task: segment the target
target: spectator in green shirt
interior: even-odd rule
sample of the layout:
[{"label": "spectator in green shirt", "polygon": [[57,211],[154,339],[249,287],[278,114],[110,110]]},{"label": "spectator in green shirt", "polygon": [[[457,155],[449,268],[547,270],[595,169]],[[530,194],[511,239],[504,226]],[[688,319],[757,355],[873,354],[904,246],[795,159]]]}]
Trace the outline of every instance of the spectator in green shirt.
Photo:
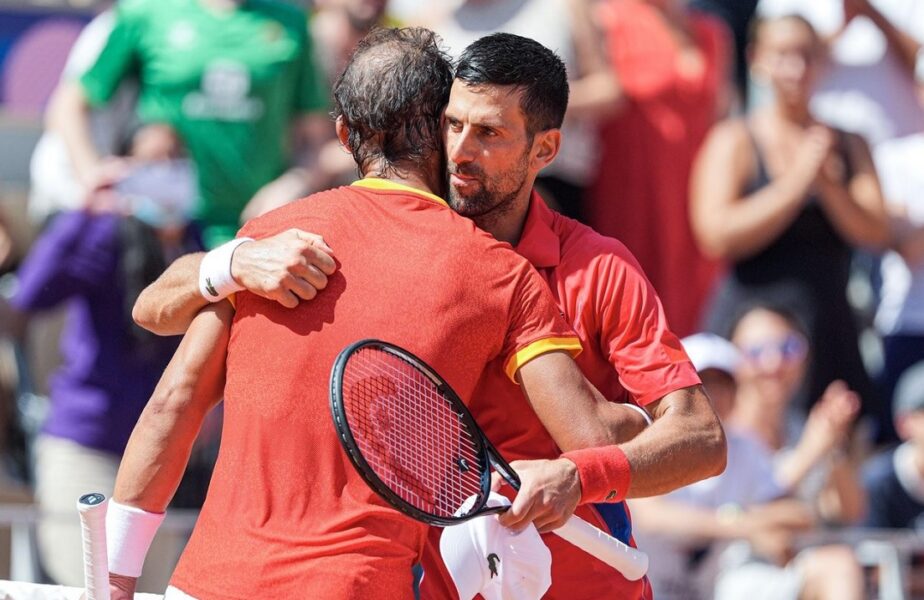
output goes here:
[{"label": "spectator in green shirt", "polygon": [[116,182],[125,170],[122,161],[102,155],[93,145],[88,126],[88,109],[107,103],[123,79],[134,75],[140,83],[137,111],[141,121],[169,123],[185,140],[198,171],[199,195],[196,217],[202,226],[206,245],[213,246],[233,237],[241,222],[326,185],[325,177],[316,164],[316,148],[331,126],[326,116],[327,86],[315,63],[306,15],[298,8],[272,0],[122,0],[116,6],[116,23],[97,62],[79,80],[61,83],[52,100],[47,123],[65,139],[77,176],[89,195]]}]

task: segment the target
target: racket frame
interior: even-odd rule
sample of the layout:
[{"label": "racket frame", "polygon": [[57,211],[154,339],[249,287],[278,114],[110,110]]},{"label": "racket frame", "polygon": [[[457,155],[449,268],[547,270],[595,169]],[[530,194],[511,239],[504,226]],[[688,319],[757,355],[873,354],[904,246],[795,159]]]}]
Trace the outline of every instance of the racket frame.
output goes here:
[{"label": "racket frame", "polygon": [[[420,521],[437,526],[451,526],[479,516],[503,512],[507,507],[485,507],[491,487],[491,465],[515,490],[520,488],[520,479],[487,438],[465,405],[448,383],[423,361],[409,351],[389,343],[373,339],[363,339],[349,345],[340,352],[336,359],[331,373],[329,398],[334,424],[343,448],[362,479],[383,499],[400,512]],[[481,476],[481,494],[466,514],[453,517],[444,517],[421,510],[394,493],[377,475],[360,451],[349,424],[344,404],[343,377],[346,366],[351,356],[361,350],[368,348],[383,351],[410,365],[426,376],[450,404],[462,423],[472,434],[477,457],[485,467]]]}]

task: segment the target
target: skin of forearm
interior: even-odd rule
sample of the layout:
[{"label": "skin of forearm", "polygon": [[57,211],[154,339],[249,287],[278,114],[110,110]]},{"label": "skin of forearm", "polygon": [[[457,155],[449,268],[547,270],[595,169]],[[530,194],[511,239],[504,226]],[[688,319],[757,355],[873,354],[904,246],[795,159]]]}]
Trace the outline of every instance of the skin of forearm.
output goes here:
[{"label": "skin of forearm", "polygon": [[132,317],[139,326],[156,334],[165,336],[180,335],[186,332],[198,312],[209,303],[201,294],[198,287],[199,269],[205,253],[195,253],[182,256],[172,263],[158,279],[142,291],[133,308]]},{"label": "skin of forearm", "polygon": [[[873,212],[860,205],[848,191],[839,186],[824,185],[821,190],[820,197],[822,206],[836,228],[843,236],[854,244],[876,249],[887,247],[890,240],[890,227],[885,211]],[[871,184],[862,182],[851,184],[851,187],[863,187]]]},{"label": "skin of forearm", "polygon": [[907,67],[912,78],[915,77],[918,54],[922,46],[913,38],[900,29],[896,27],[878,10],[874,7],[870,5],[868,16],[887,39],[889,44],[898,54],[903,64]]},{"label": "skin of forearm", "polygon": [[82,87],[76,82],[62,82],[55,91],[50,101],[46,117],[46,127],[60,136],[64,142],[76,172],[82,180],[86,180],[89,173],[100,160],[100,155],[93,143],[90,131],[89,114],[89,105]]},{"label": "skin of forearm", "polygon": [[714,257],[729,260],[739,260],[760,252],[780,236],[793,222],[803,207],[809,183],[800,173],[792,173],[778,179],[750,196],[739,199],[719,213],[714,213],[703,226],[701,236],[705,250]]},{"label": "skin of forearm", "polygon": [[636,411],[607,401],[585,378],[570,356],[563,352],[552,352],[540,356],[525,364],[517,373],[524,394],[548,432],[560,449],[564,451],[617,444],[632,438],[645,428],[644,419]]},{"label": "skin of forearm", "polygon": [[712,409],[709,400],[700,385],[672,392],[656,403],[654,410],[654,422],[636,437],[620,446],[628,458],[633,477],[626,497],[637,498],[659,495],[723,472],[727,461],[726,439],[721,424]]},{"label": "skin of forearm", "polygon": [[221,303],[208,308],[197,316],[157,386],[132,433],[120,466],[113,495],[116,501],[152,512],[164,512],[183,475],[194,443],[206,415],[221,397],[224,385],[224,366],[231,320],[233,311],[228,303]]}]

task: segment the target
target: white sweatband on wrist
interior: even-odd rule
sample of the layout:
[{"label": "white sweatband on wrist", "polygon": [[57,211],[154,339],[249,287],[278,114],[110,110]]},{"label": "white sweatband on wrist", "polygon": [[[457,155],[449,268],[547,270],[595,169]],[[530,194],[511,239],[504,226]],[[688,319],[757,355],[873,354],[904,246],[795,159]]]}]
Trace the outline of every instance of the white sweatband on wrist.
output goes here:
[{"label": "white sweatband on wrist", "polygon": [[199,277],[199,289],[202,296],[210,302],[217,302],[222,300],[234,293],[245,289],[233,279],[231,272],[231,263],[233,254],[237,247],[246,242],[254,241],[250,238],[242,237],[230,241],[215,248],[207,253],[200,264]]},{"label": "white sweatband on wrist", "polygon": [[629,403],[622,404],[627,407],[635,410],[642,414],[647,424],[650,425],[653,423],[653,420],[649,413],[643,408],[639,406]]},{"label": "white sweatband on wrist", "polygon": [[132,577],[140,576],[146,554],[160,525],[165,517],[165,513],[151,513],[135,507],[120,504],[110,499],[106,517],[106,531],[109,573]]}]

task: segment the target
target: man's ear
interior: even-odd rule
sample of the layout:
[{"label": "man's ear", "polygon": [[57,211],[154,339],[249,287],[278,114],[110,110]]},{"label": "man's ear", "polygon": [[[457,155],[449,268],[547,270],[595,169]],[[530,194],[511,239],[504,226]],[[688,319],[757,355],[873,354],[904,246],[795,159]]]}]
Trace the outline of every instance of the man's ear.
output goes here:
[{"label": "man's ear", "polygon": [[552,129],[535,134],[533,148],[533,155],[531,167],[537,172],[554,161],[560,149],[561,143],[561,133],[560,129]]},{"label": "man's ear", "polygon": [[349,132],[342,115],[337,117],[335,124],[335,128],[336,134],[340,143],[348,152],[352,152],[349,143]]}]

